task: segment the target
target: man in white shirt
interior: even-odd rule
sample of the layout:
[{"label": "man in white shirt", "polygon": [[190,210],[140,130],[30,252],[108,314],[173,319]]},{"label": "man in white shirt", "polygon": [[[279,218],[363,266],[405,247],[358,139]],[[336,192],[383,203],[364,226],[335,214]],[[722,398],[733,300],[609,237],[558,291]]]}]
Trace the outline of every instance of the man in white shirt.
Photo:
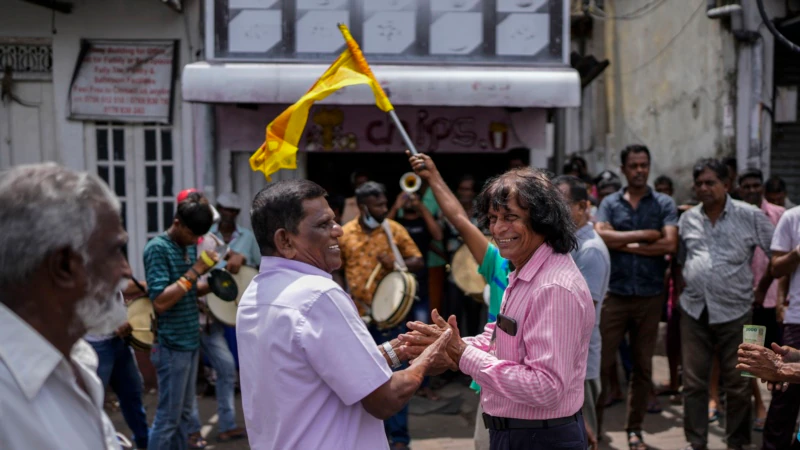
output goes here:
[{"label": "man in white shirt", "polygon": [[88,333],[102,335],[110,333],[120,325],[112,320],[124,306],[115,297],[131,273],[123,252],[127,237],[120,220],[120,203],[105,183],[93,174],[72,171],[52,163],[18,166],[0,175],[0,324],[0,444],[4,450],[53,449],[120,449],[114,429],[103,410],[103,387],[96,374],[97,355],[81,337]]}]

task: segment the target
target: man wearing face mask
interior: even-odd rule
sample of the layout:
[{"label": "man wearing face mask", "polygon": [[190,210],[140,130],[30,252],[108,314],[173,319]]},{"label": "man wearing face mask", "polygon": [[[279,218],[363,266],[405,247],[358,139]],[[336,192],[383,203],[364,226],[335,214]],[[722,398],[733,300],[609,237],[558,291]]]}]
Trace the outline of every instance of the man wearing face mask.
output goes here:
[{"label": "man wearing face mask", "polygon": [[72,448],[79,449],[120,449],[113,426],[103,410],[103,386],[96,374],[97,355],[82,338],[87,333],[101,335],[113,333],[121,323],[115,319],[124,308],[115,295],[130,276],[130,269],[123,253],[127,238],[120,219],[120,203],[105,183],[93,174],[72,171],[52,163],[18,166],[0,176],[0,326],[0,446],[5,450]]},{"label": "man wearing face mask", "polygon": [[172,224],[166,232],[150,240],[144,249],[144,264],[149,293],[157,318],[157,341],[151,352],[151,359],[157,372],[159,391],[158,405],[148,445],[149,449],[182,450],[188,447],[187,439],[190,415],[195,394],[195,382],[197,375],[200,340],[198,322],[197,298],[210,292],[208,283],[198,279],[216,264],[218,258],[214,251],[205,251],[198,256],[196,245],[199,238],[208,232],[213,221],[212,211],[206,199],[197,193],[191,193],[179,204]]},{"label": "man wearing face mask", "polygon": [[[409,272],[417,272],[425,266],[420,251],[404,227],[395,221],[386,218],[389,212],[385,188],[381,184],[369,181],[363,184],[356,191],[356,198],[359,209],[359,219],[348,222],[343,228],[343,235],[340,241],[341,256],[346,280],[350,293],[362,316],[366,315],[373,301],[373,297],[379,283],[387,274],[399,267],[395,258],[386,233],[380,225],[387,220],[396,245]],[[399,413],[385,421],[386,430],[394,450],[407,448],[410,441],[407,424],[408,409],[407,404]],[[381,332],[373,325],[368,328],[377,344],[392,339],[406,331],[402,325],[394,329]],[[371,274],[379,263],[381,268],[373,283],[368,288],[367,284]]]}]

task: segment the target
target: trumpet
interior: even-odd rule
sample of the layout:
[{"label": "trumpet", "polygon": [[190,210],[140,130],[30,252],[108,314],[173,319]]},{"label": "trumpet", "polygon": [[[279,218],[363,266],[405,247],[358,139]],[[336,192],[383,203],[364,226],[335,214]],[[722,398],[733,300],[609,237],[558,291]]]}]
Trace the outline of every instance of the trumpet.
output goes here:
[{"label": "trumpet", "polygon": [[422,180],[416,173],[412,172],[408,172],[403,174],[401,178],[399,183],[402,190],[407,193],[413,193],[417,191],[421,188]]}]

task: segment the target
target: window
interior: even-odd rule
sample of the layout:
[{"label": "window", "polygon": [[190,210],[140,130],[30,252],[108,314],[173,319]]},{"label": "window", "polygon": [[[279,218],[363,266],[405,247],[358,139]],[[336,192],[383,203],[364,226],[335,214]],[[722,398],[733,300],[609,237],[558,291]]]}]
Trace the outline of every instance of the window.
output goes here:
[{"label": "window", "polygon": [[146,236],[148,240],[167,229],[172,223],[175,211],[175,163],[173,157],[173,143],[172,129],[168,127],[159,125],[146,125],[142,131],[144,147],[144,167],[146,230]]},{"label": "window", "polygon": [[[100,122],[95,124],[95,152],[97,172],[100,178],[104,180],[119,199],[121,204],[121,218],[123,227],[127,230],[128,226],[127,212],[129,200],[128,178],[129,172],[126,165],[125,125],[116,123],[108,123]],[[128,250],[127,244],[124,250],[127,258]]]}]

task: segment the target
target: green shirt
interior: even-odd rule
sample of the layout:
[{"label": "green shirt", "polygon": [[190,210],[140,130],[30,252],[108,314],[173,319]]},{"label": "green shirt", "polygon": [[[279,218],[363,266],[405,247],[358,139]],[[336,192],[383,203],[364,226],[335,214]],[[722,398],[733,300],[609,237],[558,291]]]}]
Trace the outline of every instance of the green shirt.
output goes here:
[{"label": "green shirt", "polygon": [[[508,260],[501,256],[496,246],[491,243],[489,243],[481,265],[478,267],[478,273],[482,276],[489,286],[490,292],[489,310],[487,319],[489,323],[495,322],[500,311],[503,296],[508,284],[508,276],[511,271]],[[480,387],[474,380],[470,387],[477,392],[480,392]]]},{"label": "green shirt", "polygon": [[[422,202],[427,209],[431,212],[432,216],[438,220],[441,218],[441,209],[438,204],[433,193],[432,189],[427,189],[422,199]],[[433,251],[428,251],[427,258],[427,268],[444,266],[448,263]],[[441,241],[431,241],[431,246],[443,251],[443,246]]]},{"label": "green shirt", "polygon": [[[145,246],[144,255],[145,276],[150,299],[154,300],[171,284],[178,280],[193,264],[197,257],[195,244],[182,249],[164,233],[150,240]],[[183,351],[192,351],[200,347],[200,338],[198,324],[197,294],[196,283],[172,308],[158,315],[157,330],[158,343],[172,350]]]}]

